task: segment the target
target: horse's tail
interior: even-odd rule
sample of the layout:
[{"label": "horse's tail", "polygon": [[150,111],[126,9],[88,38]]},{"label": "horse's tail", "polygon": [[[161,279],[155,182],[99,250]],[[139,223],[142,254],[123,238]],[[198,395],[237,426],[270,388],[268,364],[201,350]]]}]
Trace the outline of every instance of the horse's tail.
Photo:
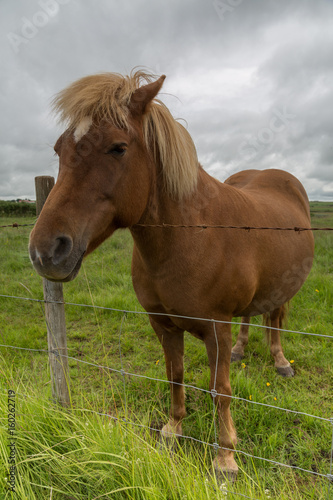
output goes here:
[{"label": "horse's tail", "polygon": [[263,314],[263,324],[268,328],[265,328],[265,339],[268,345],[270,342],[270,336],[271,332],[270,328],[272,325],[272,321],[278,319],[278,328],[280,329],[286,326],[289,309],[289,302],[287,302],[277,309],[272,312]]}]

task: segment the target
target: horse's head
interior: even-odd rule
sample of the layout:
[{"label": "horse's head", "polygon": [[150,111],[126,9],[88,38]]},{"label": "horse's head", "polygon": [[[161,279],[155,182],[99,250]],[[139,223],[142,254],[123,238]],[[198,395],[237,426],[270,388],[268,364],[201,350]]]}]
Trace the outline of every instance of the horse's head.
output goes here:
[{"label": "horse's head", "polygon": [[[148,106],[160,89],[165,77],[163,76],[156,81],[140,87],[127,94],[127,101],[122,106],[121,112],[126,124],[111,119],[107,114],[89,113],[89,98],[85,99],[86,107],[82,113],[79,100],[82,89],[74,88],[71,94],[59,94],[58,106],[63,114],[69,100],[77,99],[77,113],[69,128],[61,136],[54,147],[59,157],[59,173],[57,181],[46,202],[30,237],[29,251],[31,260],[37,272],[48,279],[56,281],[69,281],[75,278],[80,268],[83,256],[91,252],[118,228],[130,226],[138,222],[147,205],[152,179],[152,158],[142,131],[142,120]],[[73,118],[73,111],[69,110],[67,118]],[[116,97],[108,95],[109,100]]]}]

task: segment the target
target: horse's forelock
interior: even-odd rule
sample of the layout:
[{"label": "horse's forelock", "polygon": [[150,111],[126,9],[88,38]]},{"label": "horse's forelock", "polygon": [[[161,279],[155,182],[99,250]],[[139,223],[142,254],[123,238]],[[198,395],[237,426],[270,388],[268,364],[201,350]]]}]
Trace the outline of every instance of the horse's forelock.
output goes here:
[{"label": "horse's forelock", "polygon": [[139,71],[127,76],[123,76],[116,73],[102,73],[94,75],[90,75],[77,80],[61,91],[53,98],[52,105],[53,111],[57,114],[60,122],[65,124],[70,128],[75,129],[84,118],[91,116],[95,122],[102,120],[110,121],[116,126],[127,129],[129,125],[128,121],[129,115],[128,109],[132,95],[139,86],[142,81],[147,83],[151,81],[151,75]]},{"label": "horse's forelock", "polygon": [[[119,128],[130,130],[129,107],[133,93],[143,84],[151,83],[156,76],[141,71],[137,71],[126,77],[115,73],[105,73],[83,77],[70,85],[55,96],[52,103],[53,109],[58,115],[61,122],[65,122],[69,128],[73,130],[76,143],[88,132],[92,122],[104,120]],[[190,194],[196,186],[198,171],[198,161],[195,147],[189,134],[172,116],[168,109],[162,102],[155,99],[151,103],[143,119],[143,132],[147,147],[152,150],[155,160],[161,162],[165,182],[167,190],[172,197],[179,199]]]}]

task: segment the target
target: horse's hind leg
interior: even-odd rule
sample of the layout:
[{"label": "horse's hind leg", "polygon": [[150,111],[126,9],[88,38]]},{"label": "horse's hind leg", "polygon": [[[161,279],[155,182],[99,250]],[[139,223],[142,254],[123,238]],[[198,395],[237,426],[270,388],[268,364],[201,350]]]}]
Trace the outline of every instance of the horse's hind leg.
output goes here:
[{"label": "horse's hind leg", "polygon": [[235,346],[232,349],[231,358],[231,362],[233,362],[240,361],[244,356],[244,350],[248,343],[249,325],[250,321],[250,317],[242,317],[242,323],[240,329]]},{"label": "horse's hind leg", "polygon": [[279,374],[285,377],[290,377],[294,376],[294,371],[290,364],[284,356],[281,344],[280,335],[280,329],[282,326],[282,320],[284,313],[284,308],[280,308],[270,313],[270,327],[271,325],[270,334],[270,351],[273,357],[275,362],[275,366]]},{"label": "horse's hind leg", "polygon": [[171,404],[169,422],[162,428],[161,435],[165,438],[173,438],[175,435],[182,436],[182,421],[186,414],[185,407],[185,392],[183,384],[184,380],[184,331],[171,324],[160,324],[150,317],[150,321],[159,339],[164,351],[166,365],[167,377],[170,382],[171,398]]}]

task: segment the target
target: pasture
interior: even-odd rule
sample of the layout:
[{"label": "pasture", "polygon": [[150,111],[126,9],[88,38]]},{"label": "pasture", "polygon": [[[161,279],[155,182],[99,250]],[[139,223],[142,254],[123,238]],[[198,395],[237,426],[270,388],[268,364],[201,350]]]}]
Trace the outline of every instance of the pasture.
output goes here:
[{"label": "pasture", "polygon": [[[186,393],[187,416],[184,422],[184,434],[202,442],[182,438],[179,448],[171,455],[157,444],[158,431],[166,421],[170,398],[162,350],[146,316],[66,304],[68,347],[70,370],[72,410],[63,410],[52,403],[47,353],[33,350],[47,349],[46,330],[41,303],[0,297],[0,344],[28,349],[0,348],[1,425],[0,430],[0,498],[41,499],[175,499],[242,498],[241,494],[252,499],[322,499],[333,498],[333,485],[329,488],[328,480],[304,471],[290,469],[240,454],[237,458],[240,471],[236,484],[222,486],[209,477],[213,448],[202,443],[214,443],[213,407],[209,393],[187,388]],[[232,395],[242,399],[232,401],[231,408],[239,439],[237,448],[249,454],[323,474],[330,473],[332,424],[309,417],[252,404],[253,401],[302,412],[327,419],[333,417],[333,339],[290,333],[282,336],[285,357],[292,362],[295,378],[285,379],[277,375],[262,330],[254,325],[250,330],[250,339],[245,358],[231,367]],[[132,311],[142,311],[132,288],[130,269],[132,242],[129,231],[119,231],[87,258],[76,280],[64,285],[65,302]],[[306,283],[290,304],[287,329],[333,336],[333,232],[319,232],[315,233],[316,247],[314,266]],[[0,294],[42,299],[41,278],[36,275],[29,261],[27,249],[30,227],[0,229],[0,257],[1,261]],[[210,374],[204,344],[187,334],[185,344],[185,384],[208,390]],[[16,391],[16,494],[6,492],[8,445],[7,390]],[[312,202],[311,206],[312,226],[333,228],[333,203]],[[147,378],[141,378],[109,371],[105,366]],[[0,226],[13,222],[12,218],[0,218]],[[34,221],[25,217],[15,221],[23,224]],[[236,324],[233,328],[234,339],[239,329]],[[254,323],[261,324],[261,318],[256,318]]]}]

